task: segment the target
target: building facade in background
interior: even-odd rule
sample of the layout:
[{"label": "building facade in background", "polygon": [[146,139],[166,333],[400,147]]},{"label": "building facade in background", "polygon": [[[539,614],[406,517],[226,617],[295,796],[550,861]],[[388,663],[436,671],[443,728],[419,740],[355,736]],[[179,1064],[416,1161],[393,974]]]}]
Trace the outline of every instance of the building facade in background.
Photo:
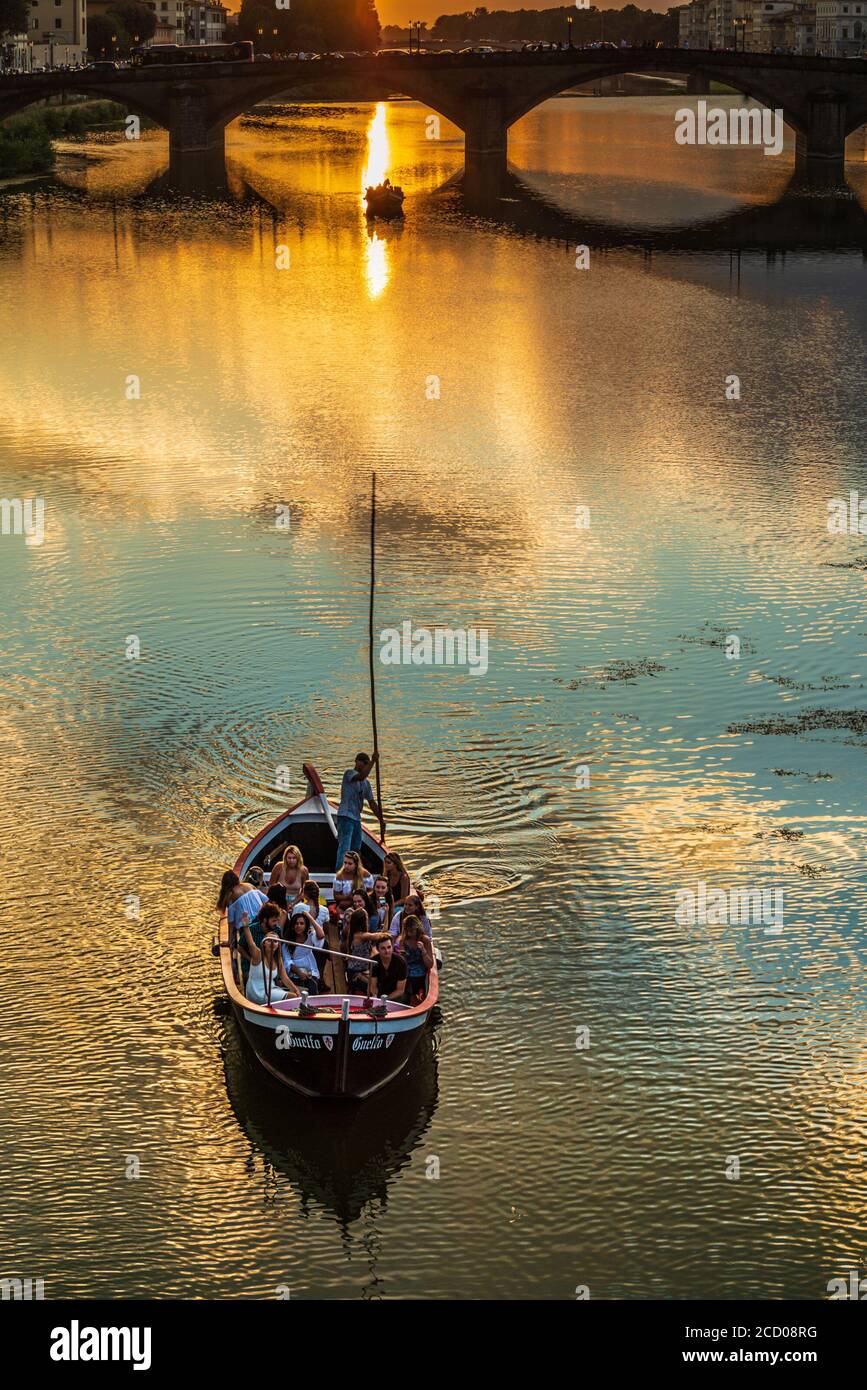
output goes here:
[{"label": "building facade in background", "polygon": [[867,47],[867,4],[860,0],[848,0],[844,3],[839,0],[816,0],[816,53],[834,56],[852,56],[861,54]]},{"label": "building facade in background", "polygon": [[801,55],[849,56],[861,53],[867,46],[867,0],[781,0],[694,0],[679,11],[679,46],[700,49],[742,49],[749,52],[789,52]]},{"label": "building facade in background", "polygon": [[148,7],[155,12],[157,19],[157,30],[152,41],[153,43],[168,42],[182,44],[186,42],[186,7],[185,0],[144,0]]},{"label": "building facade in background", "polygon": [[186,9],[186,42],[194,44],[219,43],[225,40],[226,27],[228,12],[224,5],[217,3],[192,3],[187,0]]},{"label": "building facade in background", "polygon": [[87,36],[87,0],[31,0],[26,38],[26,50],[19,46],[20,56],[24,59],[23,66],[25,70],[38,67],[81,66],[86,60]]}]

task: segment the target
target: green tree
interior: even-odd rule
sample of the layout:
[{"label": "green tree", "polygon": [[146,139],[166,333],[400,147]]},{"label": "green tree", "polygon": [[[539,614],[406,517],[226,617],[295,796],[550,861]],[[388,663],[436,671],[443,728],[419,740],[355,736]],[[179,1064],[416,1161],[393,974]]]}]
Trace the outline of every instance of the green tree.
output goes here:
[{"label": "green tree", "polygon": [[13,34],[22,33],[27,30],[30,7],[28,0],[0,0],[0,34]]},{"label": "green tree", "polygon": [[238,23],[239,36],[253,41],[257,50],[279,53],[301,50],[323,51],[332,50],[366,50],[375,48],[379,44],[380,26],[374,0],[293,0],[289,11],[277,10],[265,0],[242,0]]},{"label": "green tree", "polygon": [[152,38],[155,32],[157,22],[156,13],[140,0],[118,0],[107,13],[118,19],[122,27],[133,40],[143,43]]},{"label": "green tree", "polygon": [[[96,15],[88,18],[88,52],[95,59],[105,58],[110,59],[128,49],[130,41],[129,36],[118,18],[110,14],[102,16]],[[117,42],[112,42],[113,37]]]}]

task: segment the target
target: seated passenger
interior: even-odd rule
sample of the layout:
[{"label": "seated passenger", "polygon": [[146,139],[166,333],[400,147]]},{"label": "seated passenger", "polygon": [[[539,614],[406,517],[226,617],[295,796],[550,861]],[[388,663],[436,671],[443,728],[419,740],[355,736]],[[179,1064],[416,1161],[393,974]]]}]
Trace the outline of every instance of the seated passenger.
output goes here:
[{"label": "seated passenger", "polygon": [[283,886],[286,890],[289,907],[301,899],[304,886],[309,876],[309,872],[304,864],[300,850],[295,845],[288,845],[277,868],[272,872],[270,882],[274,886]]},{"label": "seated passenger", "polygon": [[275,933],[269,932],[262,940],[261,949],[255,942],[248,926],[245,930],[246,944],[251,964],[246,986],[246,998],[252,1002],[264,1005],[271,1005],[289,996],[297,996],[300,992],[286,972],[280,953],[281,941]]},{"label": "seated passenger", "polygon": [[393,904],[387,880],[381,876],[375,879],[370,897],[371,903],[369,917],[371,928],[383,930],[390,926]]},{"label": "seated passenger", "polygon": [[370,943],[381,941],[387,933],[369,931],[366,911],[352,911],[348,926],[347,958],[345,964],[348,992],[366,994],[368,990],[370,963]]},{"label": "seated passenger", "polygon": [[343,913],[341,925],[341,939],[344,945],[348,942],[349,922],[354,912],[363,912],[370,930],[370,915],[368,909],[368,899],[365,893],[355,892],[352,896],[350,904]]},{"label": "seated passenger", "polygon": [[257,916],[261,906],[266,900],[265,894],[251,882],[247,881],[242,882],[236,872],[229,870],[223,874],[216,906],[218,913],[226,912],[230,933],[230,941],[234,943],[241,931],[241,920],[245,915],[250,921]]},{"label": "seated passenger", "polygon": [[431,923],[425,913],[421,898],[416,894],[410,894],[403,906],[395,910],[390,923],[390,930],[392,937],[396,939],[400,934],[402,918],[406,914],[416,916],[420,922],[424,933],[429,939],[432,935]]},{"label": "seated passenger", "polygon": [[366,893],[373,885],[372,877],[366,874],[359,855],[354,851],[347,851],[344,857],[343,865],[335,878],[333,886],[333,901],[338,910],[342,911],[350,905],[353,892]]},{"label": "seated passenger", "polygon": [[383,872],[390,890],[394,907],[401,906],[411,890],[410,878],[399,855],[395,852],[388,852],[385,856],[383,864]]},{"label": "seated passenger", "polygon": [[321,891],[318,884],[308,879],[304,887],[301,905],[306,906],[311,916],[318,925],[323,928],[323,932],[329,921],[329,915],[327,907],[321,902]]},{"label": "seated passenger", "polygon": [[262,941],[266,935],[270,933],[282,935],[288,922],[288,913],[278,903],[268,900],[263,904],[255,918],[247,924],[251,935],[256,945],[261,947]]},{"label": "seated passenger", "polygon": [[313,947],[325,937],[321,926],[313,921],[308,911],[302,908],[295,912],[291,917],[286,935],[286,943],[282,948],[283,964],[293,982],[313,995],[320,992],[320,970]]},{"label": "seated passenger", "polygon": [[424,933],[420,920],[414,915],[405,914],[396,949],[407,965],[406,1003],[414,1003],[425,996],[427,985],[427,972],[433,968],[434,961],[432,947]]},{"label": "seated passenger", "polygon": [[[309,912],[314,923],[322,929],[321,941],[326,942],[326,929],[330,920],[329,908],[321,900],[319,885],[309,879],[305,884],[301,902],[297,907],[306,907]],[[324,950],[313,949],[320,976],[320,988],[324,990],[325,968],[330,958]],[[332,964],[332,980],[333,978],[333,962]]]},{"label": "seated passenger", "polygon": [[261,891],[265,891],[265,878],[263,870],[258,866],[252,866],[247,873],[247,881],[257,888]]},{"label": "seated passenger", "polygon": [[394,950],[394,946],[390,937],[384,937],[377,944],[377,955],[371,966],[368,989],[369,996],[394,1000],[403,1002],[407,981],[407,964]]}]

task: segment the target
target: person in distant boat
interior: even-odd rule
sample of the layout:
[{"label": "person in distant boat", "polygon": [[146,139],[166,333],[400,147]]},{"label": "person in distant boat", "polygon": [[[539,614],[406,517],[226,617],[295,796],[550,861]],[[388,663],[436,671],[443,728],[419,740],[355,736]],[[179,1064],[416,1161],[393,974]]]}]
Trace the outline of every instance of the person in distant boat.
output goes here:
[{"label": "person in distant boat", "polygon": [[385,854],[383,866],[383,871],[391,893],[394,908],[401,906],[411,891],[410,878],[398,853],[392,851]]},{"label": "person in distant boat", "polygon": [[301,992],[289,977],[281,957],[281,939],[275,932],[268,932],[263,939],[260,947],[255,941],[248,925],[245,929],[245,943],[251,964],[246,986],[246,999],[259,1004],[271,1005],[289,996],[296,996]]},{"label": "person in distant boat", "polygon": [[345,961],[348,992],[352,994],[367,994],[369,981],[371,943],[376,943],[387,937],[388,933],[369,931],[367,914],[363,911],[355,911],[350,915],[347,950],[349,958]]},{"label": "person in distant boat", "polygon": [[313,948],[324,940],[324,930],[311,916],[307,909],[301,907],[291,916],[287,934],[287,943],[283,947],[283,964],[293,982],[310,993],[318,993],[320,989],[320,968]]},{"label": "person in distant boat", "polygon": [[378,753],[371,757],[362,751],[355,756],[354,767],[344,772],[341,784],[341,797],[336,820],[337,838],[336,871],[340,871],[347,851],[359,851],[362,844],[362,830],[361,813],[365,800],[382,824],[382,811],[374,797],[368,777],[378,758]]},{"label": "person in distant boat", "polygon": [[286,845],[282,859],[271,875],[270,886],[282,886],[286,889],[287,901],[290,907],[301,899],[304,886],[309,876],[309,872],[304,864],[301,852],[296,845]]},{"label": "person in distant boat", "polygon": [[377,955],[371,966],[369,977],[368,992],[369,996],[389,999],[403,1002],[407,984],[407,966],[405,960],[395,953],[393,942],[389,936],[380,940],[377,946]]},{"label": "person in distant boat", "polygon": [[353,893],[359,892],[366,894],[373,885],[372,876],[366,874],[359,855],[356,851],[348,850],[345,854],[333,883],[333,902],[338,910],[342,911],[351,904]]},{"label": "person in distant boat", "polygon": [[430,922],[425,912],[421,898],[417,893],[411,893],[407,897],[403,906],[396,908],[390,922],[389,929],[393,938],[397,938],[401,930],[401,923],[404,915],[414,915],[419,919],[424,933],[429,939],[432,935],[432,930]]},{"label": "person in distant boat", "polygon": [[227,915],[230,933],[240,933],[241,919],[245,916],[251,921],[256,917],[266,900],[266,893],[249,881],[242,881],[236,872],[229,870],[223,874],[216,906],[217,911]]},{"label": "person in distant boat", "polygon": [[433,968],[433,952],[430,942],[424,934],[421,923],[415,915],[405,914],[396,948],[407,967],[406,1003],[414,1003],[426,993],[427,972]]}]

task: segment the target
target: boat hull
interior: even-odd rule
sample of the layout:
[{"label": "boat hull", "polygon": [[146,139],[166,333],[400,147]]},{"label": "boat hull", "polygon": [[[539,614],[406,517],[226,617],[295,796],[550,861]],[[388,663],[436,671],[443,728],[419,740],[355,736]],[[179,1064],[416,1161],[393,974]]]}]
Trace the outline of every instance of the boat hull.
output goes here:
[{"label": "boat hull", "polygon": [[403,216],[403,198],[385,195],[367,199],[366,216],[371,217],[394,218]]},{"label": "boat hull", "polygon": [[297,1092],[310,1097],[364,1099],[397,1077],[406,1067],[429,1022],[430,1010],[420,1014],[413,1012],[379,1021],[367,1015],[342,1018],[304,1020],[276,1013],[264,1016],[233,1002],[235,1016],[243,1034],[267,1072]]}]

